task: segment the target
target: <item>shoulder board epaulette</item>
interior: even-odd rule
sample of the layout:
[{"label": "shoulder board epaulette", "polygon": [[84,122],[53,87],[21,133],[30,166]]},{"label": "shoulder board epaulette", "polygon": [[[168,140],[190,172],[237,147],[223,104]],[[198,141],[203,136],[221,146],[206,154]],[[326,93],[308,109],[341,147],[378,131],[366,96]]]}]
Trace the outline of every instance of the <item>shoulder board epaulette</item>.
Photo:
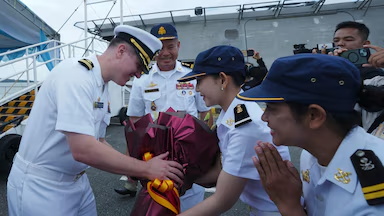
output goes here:
[{"label": "shoulder board epaulette", "polygon": [[81,65],[85,67],[89,70],[91,70],[94,66],[94,64],[88,59],[82,59],[78,61]]},{"label": "shoulder board epaulette", "polygon": [[184,66],[192,69],[193,68],[193,64],[188,63],[184,62],[181,62],[182,66]]},{"label": "shoulder board epaulette", "polygon": [[235,124],[235,128],[236,128],[247,123],[251,122],[252,120],[249,115],[246,108],[245,104],[239,104],[234,108]]},{"label": "shoulder board epaulette", "polygon": [[350,158],[356,172],[361,185],[364,196],[366,200],[369,205],[377,205],[384,204],[384,168],[380,160],[373,151],[369,150],[358,149]]}]

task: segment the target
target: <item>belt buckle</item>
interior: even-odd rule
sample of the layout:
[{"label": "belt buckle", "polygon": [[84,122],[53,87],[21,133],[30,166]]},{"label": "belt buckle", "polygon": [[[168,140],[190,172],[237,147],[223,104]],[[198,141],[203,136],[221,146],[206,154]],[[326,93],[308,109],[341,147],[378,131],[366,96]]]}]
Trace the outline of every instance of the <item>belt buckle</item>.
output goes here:
[{"label": "belt buckle", "polygon": [[79,175],[78,173],[74,179],[74,181],[76,181],[86,172],[84,171],[80,172]]}]

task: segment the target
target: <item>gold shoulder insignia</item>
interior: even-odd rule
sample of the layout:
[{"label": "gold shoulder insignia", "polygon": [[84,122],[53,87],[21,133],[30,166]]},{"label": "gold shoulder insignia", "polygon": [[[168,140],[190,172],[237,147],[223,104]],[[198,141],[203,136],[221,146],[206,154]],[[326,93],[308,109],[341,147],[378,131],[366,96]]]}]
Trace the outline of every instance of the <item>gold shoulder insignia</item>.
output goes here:
[{"label": "gold shoulder insignia", "polygon": [[360,182],[364,196],[366,200],[369,205],[380,205],[384,204],[384,168],[380,160],[373,151],[369,150],[358,149],[350,158],[356,172],[358,178]]},{"label": "gold shoulder insignia", "polygon": [[88,59],[82,59],[78,61],[80,64],[89,70],[91,70],[94,66],[94,64]]},{"label": "gold shoulder insignia", "polygon": [[181,62],[182,66],[184,66],[192,69],[194,64],[193,63]]},{"label": "gold shoulder insignia", "polygon": [[251,122],[252,120],[249,115],[246,108],[245,104],[239,104],[234,108],[235,124],[235,128],[236,128],[247,123]]}]

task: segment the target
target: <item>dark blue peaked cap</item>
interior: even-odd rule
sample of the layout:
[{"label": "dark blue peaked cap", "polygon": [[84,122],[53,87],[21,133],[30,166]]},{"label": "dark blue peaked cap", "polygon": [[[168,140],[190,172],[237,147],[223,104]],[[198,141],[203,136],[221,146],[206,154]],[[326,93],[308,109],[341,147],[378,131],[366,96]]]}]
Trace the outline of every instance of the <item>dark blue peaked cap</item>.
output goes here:
[{"label": "dark blue peaked cap", "polygon": [[178,80],[181,81],[187,81],[195,79],[200,76],[208,75],[213,74],[219,74],[220,72],[229,73],[241,73],[245,78],[245,67],[244,56],[242,52],[237,48],[232,46],[222,45],[220,46],[216,46],[209,49],[198,54],[195,61],[194,66],[192,71],[183,77]]},{"label": "dark blue peaked cap", "polygon": [[300,54],[281,58],[274,61],[265,79],[261,84],[242,93],[237,96],[239,99],[260,102],[295,102],[308,105],[311,104],[318,104],[328,111],[339,112],[344,112],[353,111],[357,100],[357,96],[361,86],[360,73],[357,67],[347,60],[341,57],[318,54]]},{"label": "dark blue peaked cap", "polygon": [[164,23],[156,25],[151,29],[150,33],[156,37],[160,40],[168,40],[178,38],[177,30],[176,29],[173,25],[167,23]]}]

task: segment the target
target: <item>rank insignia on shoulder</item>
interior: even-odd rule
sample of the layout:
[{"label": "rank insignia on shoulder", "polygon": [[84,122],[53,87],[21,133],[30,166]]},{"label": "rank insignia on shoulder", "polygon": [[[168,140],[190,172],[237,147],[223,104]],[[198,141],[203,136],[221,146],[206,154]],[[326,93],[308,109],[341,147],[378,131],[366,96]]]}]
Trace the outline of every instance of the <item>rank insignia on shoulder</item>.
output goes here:
[{"label": "rank insignia on shoulder", "polygon": [[184,66],[192,69],[193,68],[193,64],[191,63],[181,62],[182,66]]},{"label": "rank insignia on shoulder", "polygon": [[234,108],[235,124],[235,128],[236,128],[247,123],[251,122],[252,120],[249,115],[247,111],[246,106],[243,104],[239,104]]},{"label": "rank insignia on shoulder", "polygon": [[367,201],[368,205],[377,205],[384,204],[384,168],[380,160],[373,151],[369,150],[358,149],[350,158],[356,172],[361,185],[364,196]]},{"label": "rank insignia on shoulder", "polygon": [[94,64],[88,59],[82,59],[78,61],[80,64],[89,70],[91,70],[94,66]]}]

